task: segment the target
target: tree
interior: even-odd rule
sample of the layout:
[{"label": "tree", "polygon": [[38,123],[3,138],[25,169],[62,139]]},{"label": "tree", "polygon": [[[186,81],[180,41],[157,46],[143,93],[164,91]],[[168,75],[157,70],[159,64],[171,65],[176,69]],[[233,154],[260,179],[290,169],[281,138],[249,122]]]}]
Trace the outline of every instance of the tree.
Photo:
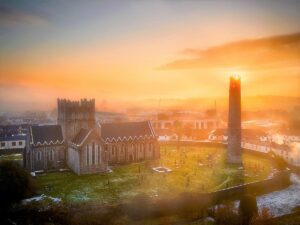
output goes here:
[{"label": "tree", "polygon": [[26,171],[17,163],[13,161],[2,161],[0,164],[0,200],[1,198],[0,205],[0,209],[2,212],[10,208],[12,204],[17,203],[23,199],[30,196],[35,193],[36,188],[35,184],[27,171]]},{"label": "tree", "polygon": [[249,225],[254,216],[257,215],[258,211],[257,205],[256,198],[255,196],[245,194],[240,200],[239,210],[242,220],[242,224],[245,225]]}]

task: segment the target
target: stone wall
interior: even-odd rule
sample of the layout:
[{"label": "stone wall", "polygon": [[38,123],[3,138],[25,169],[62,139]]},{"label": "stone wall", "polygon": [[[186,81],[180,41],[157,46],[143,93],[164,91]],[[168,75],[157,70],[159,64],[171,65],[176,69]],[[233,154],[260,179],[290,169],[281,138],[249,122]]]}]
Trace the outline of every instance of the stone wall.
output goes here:
[{"label": "stone wall", "polygon": [[148,140],[146,141],[134,141],[130,142],[126,141],[122,142],[112,143],[105,144],[108,154],[108,163],[111,164],[123,164],[133,162],[137,162],[145,160],[156,159],[160,157],[160,148],[158,142],[155,140]]},{"label": "stone wall", "polygon": [[30,171],[43,170],[56,170],[65,166],[65,146],[63,145],[51,145],[49,146],[41,146],[37,147],[31,146],[30,155],[30,161],[31,166]]},{"label": "stone wall", "polygon": [[102,144],[99,140],[91,140],[86,143],[86,144],[82,146],[79,152],[80,156],[80,173],[78,174],[88,174],[102,172],[107,171],[108,167],[107,161],[107,157]]},{"label": "stone wall", "polygon": [[77,174],[81,173],[80,172],[80,162],[79,153],[77,149],[73,148],[73,146],[69,146],[68,148],[67,155],[67,163],[70,169]]},{"label": "stone wall", "polygon": [[123,204],[123,208],[127,214],[136,219],[154,218],[157,217],[175,215],[181,214],[187,212],[199,212],[224,201],[236,200],[240,199],[244,195],[250,193],[250,194],[259,195],[282,189],[290,185],[289,176],[291,171],[282,171],[275,174],[273,178],[257,182],[237,186],[209,193],[183,193],[177,197],[169,198],[163,197],[154,199],[145,197],[138,199],[131,200],[125,207]]}]

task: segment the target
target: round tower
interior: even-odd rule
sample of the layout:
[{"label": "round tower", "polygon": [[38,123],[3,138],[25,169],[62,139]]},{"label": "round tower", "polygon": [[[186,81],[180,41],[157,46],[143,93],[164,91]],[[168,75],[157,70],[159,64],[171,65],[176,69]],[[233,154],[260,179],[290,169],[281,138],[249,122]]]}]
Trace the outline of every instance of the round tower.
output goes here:
[{"label": "round tower", "polygon": [[241,81],[239,76],[233,76],[231,77],[230,77],[229,100],[228,126],[228,142],[227,157],[227,161],[228,163],[237,164],[242,164],[241,147]]}]

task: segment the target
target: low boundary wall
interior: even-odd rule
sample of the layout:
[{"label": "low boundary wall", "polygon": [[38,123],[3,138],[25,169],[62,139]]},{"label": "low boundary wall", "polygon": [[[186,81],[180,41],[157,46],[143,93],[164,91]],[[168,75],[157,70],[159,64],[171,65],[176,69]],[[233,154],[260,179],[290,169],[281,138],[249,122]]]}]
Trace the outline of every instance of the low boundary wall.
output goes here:
[{"label": "low boundary wall", "polygon": [[[216,142],[200,141],[194,141],[191,140],[187,141],[161,141],[159,142],[160,146],[171,145],[177,145],[181,147],[186,146],[206,147],[222,147],[226,148],[227,147],[227,143]],[[260,152],[243,148],[241,148],[243,152],[252,154],[269,158],[270,160],[272,156],[267,153]]]},{"label": "low boundary wall", "polygon": [[200,212],[214,205],[219,204],[225,201],[239,200],[242,197],[247,194],[255,195],[255,196],[264,194],[285,188],[290,185],[289,175],[291,171],[287,170],[278,172],[271,178],[257,182],[249,183],[208,193],[183,193],[177,197],[169,198],[165,197],[154,199],[149,198],[144,196],[140,198],[137,198],[126,204],[122,205],[122,210],[131,217],[138,220],[139,219],[149,218],[172,215],[180,214],[188,212]]}]

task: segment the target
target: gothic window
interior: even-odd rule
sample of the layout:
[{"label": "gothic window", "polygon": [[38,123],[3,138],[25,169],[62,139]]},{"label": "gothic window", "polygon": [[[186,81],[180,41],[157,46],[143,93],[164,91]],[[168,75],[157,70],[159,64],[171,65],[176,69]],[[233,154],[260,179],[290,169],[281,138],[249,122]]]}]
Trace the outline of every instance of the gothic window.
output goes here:
[{"label": "gothic window", "polygon": [[112,155],[116,155],[117,151],[117,150],[116,146],[113,146],[112,149]]},{"label": "gothic window", "polygon": [[98,148],[98,144],[96,144],[95,147],[95,163],[97,166],[98,162],[98,155],[99,153]]},{"label": "gothic window", "polygon": [[95,164],[95,144],[93,141],[92,146],[92,164]]},{"label": "gothic window", "polygon": [[49,153],[49,160],[52,161],[54,160],[54,150],[50,150]]},{"label": "gothic window", "polygon": [[89,165],[89,154],[88,143],[86,146],[86,165]]},{"label": "gothic window", "polygon": [[92,161],[92,146],[93,145],[89,144],[89,164],[90,166],[93,162]]},{"label": "gothic window", "polygon": [[99,143],[98,148],[98,158],[99,156],[98,162],[100,165],[101,161],[101,146]]},{"label": "gothic window", "polygon": [[37,152],[36,156],[38,161],[41,161],[42,159],[42,152],[41,151],[37,151]]}]

